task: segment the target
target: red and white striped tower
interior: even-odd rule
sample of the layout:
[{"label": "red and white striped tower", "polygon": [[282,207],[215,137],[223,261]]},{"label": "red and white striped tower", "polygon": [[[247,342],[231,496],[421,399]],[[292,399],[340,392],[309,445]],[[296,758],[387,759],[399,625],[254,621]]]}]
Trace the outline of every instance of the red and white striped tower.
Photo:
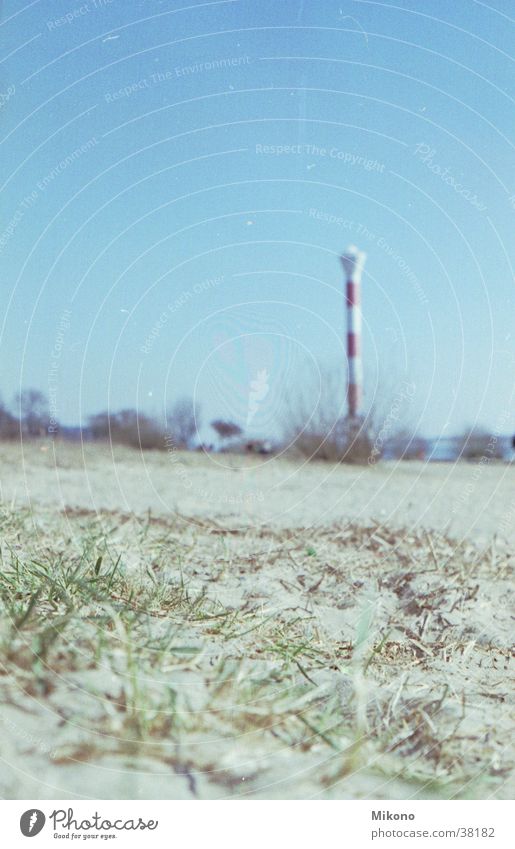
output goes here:
[{"label": "red and white striped tower", "polygon": [[350,245],[342,257],[342,261],[346,275],[347,332],[348,382],[348,411],[350,419],[356,419],[361,410],[363,390],[363,371],[361,353],[361,329],[362,325],[361,302],[361,278],[366,255],[354,246]]}]

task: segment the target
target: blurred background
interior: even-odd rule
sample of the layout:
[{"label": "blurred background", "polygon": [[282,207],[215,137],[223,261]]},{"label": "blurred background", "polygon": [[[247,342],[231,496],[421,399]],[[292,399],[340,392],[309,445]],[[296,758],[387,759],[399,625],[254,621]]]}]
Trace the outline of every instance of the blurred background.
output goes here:
[{"label": "blurred background", "polygon": [[0,89],[2,156],[0,385],[5,434],[21,416],[25,433],[35,404],[44,430],[59,426],[61,435],[91,434],[98,417],[130,411],[163,427],[189,406],[196,425],[180,443],[218,448],[229,443],[210,423],[222,421],[241,429],[241,438],[281,443],[301,423],[322,415],[334,425],[344,412],[347,380],[343,252],[351,242],[367,253],[362,283],[365,416],[375,415],[377,432],[400,396],[397,425],[442,457],[469,431],[496,438],[507,456],[515,423],[514,409],[513,160],[514,115],[511,79],[512,3],[376,2],[370,0],[173,2],[95,0],[67,2],[2,3]]}]

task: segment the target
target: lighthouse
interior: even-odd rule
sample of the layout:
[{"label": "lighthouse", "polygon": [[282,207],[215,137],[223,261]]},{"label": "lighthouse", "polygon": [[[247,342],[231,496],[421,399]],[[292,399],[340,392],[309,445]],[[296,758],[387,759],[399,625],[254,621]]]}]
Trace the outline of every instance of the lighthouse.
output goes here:
[{"label": "lighthouse", "polygon": [[366,254],[353,245],[350,245],[342,257],[342,261],[346,276],[347,343],[348,377],[348,414],[351,421],[357,419],[361,412],[363,393],[363,375],[361,337],[362,323],[361,300],[361,280]]}]

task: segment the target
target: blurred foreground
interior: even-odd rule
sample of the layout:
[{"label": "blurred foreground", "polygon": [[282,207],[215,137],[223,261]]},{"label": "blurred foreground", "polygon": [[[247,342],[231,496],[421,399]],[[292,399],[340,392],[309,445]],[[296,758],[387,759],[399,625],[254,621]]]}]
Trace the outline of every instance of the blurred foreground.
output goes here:
[{"label": "blurred foreground", "polygon": [[461,510],[454,515],[464,529],[488,535],[510,509],[511,467],[493,465],[474,480],[472,467],[413,464],[360,468],[189,454],[170,457],[88,446],[83,455],[79,447],[34,444],[25,449],[22,468],[14,448],[2,448],[2,548],[0,646],[1,795],[5,798],[433,798],[513,798],[514,735],[512,645],[514,597],[510,547],[491,538],[483,548],[425,528],[445,524],[462,492]]}]

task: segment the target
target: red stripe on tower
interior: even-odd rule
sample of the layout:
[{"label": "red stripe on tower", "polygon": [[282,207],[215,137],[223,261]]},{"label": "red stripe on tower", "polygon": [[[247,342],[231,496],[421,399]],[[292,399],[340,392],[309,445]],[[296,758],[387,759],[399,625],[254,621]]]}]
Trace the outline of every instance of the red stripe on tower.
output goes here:
[{"label": "red stripe on tower", "polygon": [[361,340],[360,337],[353,332],[348,332],[347,337],[347,353],[348,357],[356,357],[360,355],[360,344]]},{"label": "red stripe on tower", "polygon": [[360,286],[351,280],[348,280],[346,288],[347,289],[346,296],[347,306],[358,306],[360,303]]}]

